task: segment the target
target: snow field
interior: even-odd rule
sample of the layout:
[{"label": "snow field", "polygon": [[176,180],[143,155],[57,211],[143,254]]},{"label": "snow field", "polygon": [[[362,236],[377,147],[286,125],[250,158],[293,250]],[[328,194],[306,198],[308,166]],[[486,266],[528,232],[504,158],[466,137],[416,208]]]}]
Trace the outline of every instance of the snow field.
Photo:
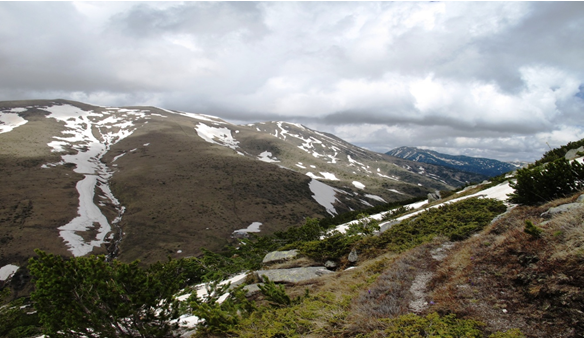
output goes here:
[{"label": "snow field", "polygon": [[[109,187],[108,182],[113,173],[100,159],[109,150],[112,145],[129,136],[135,131],[133,123],[135,119],[147,117],[145,112],[139,110],[108,108],[107,113],[98,113],[91,111],[85,111],[70,105],[59,105],[43,108],[50,113],[47,117],[64,123],[66,129],[61,133],[65,136],[55,136],[53,141],[48,144],[54,152],[62,152],[68,145],[78,153],[63,155],[61,164],[72,163],[76,165],[74,172],[86,175],[76,186],[79,196],[78,216],[65,225],[59,227],[60,234],[73,256],[84,256],[106,241],[106,237],[112,230],[110,223],[100,209],[98,205],[105,205],[104,201],[108,201],[114,205],[118,211],[118,216],[111,222],[114,224],[120,222],[124,209],[113,195]],[[95,239],[86,240],[77,233],[89,230],[98,226],[98,231]],[[94,201],[96,187],[100,189],[103,194],[98,196],[100,198],[97,205]],[[44,164],[43,169],[58,164]],[[98,130],[98,136],[94,135],[94,130]]]}]

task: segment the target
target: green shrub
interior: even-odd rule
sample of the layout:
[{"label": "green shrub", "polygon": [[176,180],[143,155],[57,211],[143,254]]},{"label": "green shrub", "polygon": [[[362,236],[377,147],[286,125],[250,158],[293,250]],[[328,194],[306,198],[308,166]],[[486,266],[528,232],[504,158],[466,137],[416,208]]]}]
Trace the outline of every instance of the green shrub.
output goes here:
[{"label": "green shrub", "polygon": [[147,336],[162,337],[171,335],[173,328],[168,321],[177,317],[178,303],[173,296],[183,282],[178,261],[173,261],[163,264],[155,264],[146,269],[139,268],[138,261],[127,264],[118,261],[106,262],[105,256],[76,257],[67,259],[36,250],[38,257],[29,259],[29,269],[34,278],[35,290],[31,295],[41,323],[44,334],[55,337],[126,337]]},{"label": "green shrub", "polygon": [[467,338],[484,337],[481,328],[484,324],[478,321],[467,319],[459,319],[453,314],[441,316],[435,312],[426,316],[420,316],[410,313],[391,319],[382,319],[387,323],[387,327],[384,332],[386,337],[397,338],[427,338],[431,337],[452,338]]},{"label": "green shrub", "polygon": [[525,224],[524,232],[536,238],[540,237],[543,230],[533,224],[531,221],[527,220],[526,219]]},{"label": "green shrub", "polygon": [[[299,297],[292,299],[287,294],[283,285],[276,285],[273,281],[269,280],[266,276],[263,276],[264,283],[257,286],[260,288],[261,292],[269,302],[271,306],[278,308],[285,307],[297,304],[301,302],[303,298]],[[307,289],[304,297],[308,297],[309,293],[308,289]]]},{"label": "green shrub", "polygon": [[346,255],[348,255],[353,244],[361,238],[361,236],[343,234],[335,230],[331,235],[324,239],[300,243],[298,248],[300,253],[313,259],[320,261],[333,260],[337,260]]},{"label": "green shrub", "polygon": [[358,247],[364,249],[373,248],[384,248],[396,252],[401,252],[412,248],[426,242],[430,241],[437,236],[446,236],[452,241],[463,240],[488,225],[494,217],[506,211],[506,207],[501,201],[492,199],[469,198],[464,200],[434,208],[424,212],[412,219],[405,220],[376,237],[366,238],[359,242]]},{"label": "green shrub", "polygon": [[[224,336],[233,335],[236,327],[240,322],[242,318],[246,316],[255,309],[254,304],[245,297],[245,292],[243,289],[243,285],[230,290],[230,284],[219,285],[219,281],[215,281],[207,285],[207,296],[202,298],[198,298],[196,293],[192,294],[188,301],[191,307],[193,315],[197,316],[201,321],[197,326],[197,334],[201,336]],[[225,299],[221,303],[217,301],[226,294]]]},{"label": "green shrub", "polygon": [[569,161],[562,158],[541,167],[521,169],[517,172],[516,182],[509,185],[514,189],[514,193],[509,194],[509,201],[513,203],[524,205],[537,205],[559,198],[563,197],[583,189],[584,165],[576,161]]},{"label": "green shrub", "polygon": [[584,145],[584,139],[581,140],[570,142],[566,145],[551,150],[545,153],[542,158],[536,161],[531,167],[535,167],[546,163],[553,162],[564,157],[567,152],[572,149],[576,149]]},{"label": "green shrub", "polygon": [[267,338],[282,337],[286,338],[299,337],[334,337],[339,336],[333,329],[337,327],[344,322],[349,313],[350,305],[350,299],[344,297],[344,301],[330,293],[322,293],[322,294],[311,296],[304,298],[297,304],[292,305],[288,307],[274,308],[260,308],[251,313],[249,317],[243,319],[237,327],[237,337]]},{"label": "green shrub", "polygon": [[36,312],[31,312],[32,309],[25,298],[20,298],[8,303],[7,300],[11,297],[11,293],[10,289],[6,287],[0,291],[0,320],[0,337],[5,338],[30,337],[38,337],[41,333],[38,315]]},{"label": "green shrub", "polygon": [[365,213],[360,213],[357,217],[356,221],[350,223],[348,228],[346,234],[350,236],[355,235],[363,235],[367,236],[372,234],[380,229],[379,223],[375,220],[369,218],[369,215]]},{"label": "green shrub", "polygon": [[490,335],[489,338],[524,338],[525,336],[521,331],[520,329],[514,328],[503,332],[499,331],[496,332]]}]

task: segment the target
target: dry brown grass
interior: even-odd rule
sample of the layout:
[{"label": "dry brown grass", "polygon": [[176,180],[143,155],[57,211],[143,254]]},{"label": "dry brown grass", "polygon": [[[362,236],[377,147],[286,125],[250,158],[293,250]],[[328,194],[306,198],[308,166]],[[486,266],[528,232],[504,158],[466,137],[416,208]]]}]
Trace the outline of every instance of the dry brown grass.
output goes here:
[{"label": "dry brown grass", "polygon": [[[367,333],[380,333],[387,325],[382,319],[395,317],[412,312],[409,305],[414,298],[412,294],[411,287],[417,276],[423,273],[430,273],[434,271],[437,261],[431,259],[431,251],[437,248],[447,240],[444,238],[437,238],[433,242],[422,245],[395,257],[390,264],[384,266],[379,272],[367,278],[372,284],[366,284],[359,292],[352,302],[351,314],[348,318],[345,327],[345,334],[349,337]],[[377,259],[372,259],[371,263],[376,263]]]},{"label": "dry brown grass", "polygon": [[[459,316],[479,319],[486,323],[486,331],[492,332],[518,328],[527,336],[551,337],[583,337],[583,209],[578,209],[547,220],[540,215],[549,208],[573,201],[576,197],[558,200],[539,207],[517,207],[476,236],[458,244],[444,262],[438,267],[436,276],[430,283],[436,304],[430,309],[444,314],[454,312]],[[530,220],[544,231],[539,239],[524,232],[525,220]]]}]

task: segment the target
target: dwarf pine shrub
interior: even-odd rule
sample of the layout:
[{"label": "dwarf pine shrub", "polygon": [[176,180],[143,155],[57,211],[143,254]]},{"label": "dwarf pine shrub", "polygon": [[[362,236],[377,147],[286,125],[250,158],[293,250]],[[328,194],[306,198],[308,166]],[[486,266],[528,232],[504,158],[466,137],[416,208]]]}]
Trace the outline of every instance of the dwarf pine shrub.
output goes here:
[{"label": "dwarf pine shrub", "polygon": [[543,230],[533,224],[531,221],[527,220],[526,219],[525,224],[524,232],[536,238],[540,237],[541,234]]},{"label": "dwarf pine shrub", "polygon": [[509,195],[510,202],[522,205],[538,205],[555,199],[564,197],[572,193],[582,190],[584,182],[584,165],[577,161],[569,161],[563,158],[561,158],[553,162],[548,163],[540,167],[521,169],[517,172],[516,182],[509,185],[514,189],[514,193]]},{"label": "dwarf pine shrub", "polygon": [[391,319],[384,319],[387,324],[387,328],[384,332],[385,337],[394,338],[426,338],[430,337],[455,338],[465,338],[484,337],[481,328],[484,324],[478,321],[470,319],[460,319],[454,314],[449,314],[441,317],[438,313],[432,313],[426,316],[420,316],[410,313]]}]

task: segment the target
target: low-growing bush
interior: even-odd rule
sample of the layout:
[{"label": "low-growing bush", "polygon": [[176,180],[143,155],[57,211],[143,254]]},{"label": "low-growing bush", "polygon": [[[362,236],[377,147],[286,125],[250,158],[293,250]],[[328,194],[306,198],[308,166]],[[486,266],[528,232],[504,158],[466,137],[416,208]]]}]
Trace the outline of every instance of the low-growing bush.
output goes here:
[{"label": "low-growing bush", "polygon": [[[230,289],[230,284],[219,285],[219,281],[211,282],[207,287],[207,297],[199,298],[194,292],[188,300],[193,314],[202,320],[197,326],[197,334],[200,336],[232,336],[235,332],[235,327],[239,324],[242,319],[255,309],[254,304],[245,297],[245,292],[242,285],[234,289]],[[217,301],[223,297],[225,299],[221,303]]]},{"label": "low-growing bush", "polygon": [[563,197],[583,189],[584,181],[584,165],[577,161],[569,161],[563,158],[561,158],[553,162],[548,163],[540,167],[521,169],[517,171],[516,182],[509,185],[514,189],[514,193],[509,195],[509,200],[513,203],[524,205],[538,205],[548,201]]},{"label": "low-growing bush", "polygon": [[410,313],[391,319],[382,319],[387,323],[387,327],[384,331],[384,336],[392,338],[429,338],[433,337],[452,338],[468,338],[483,337],[483,333],[482,329],[483,323],[472,319],[460,319],[454,314],[449,314],[441,317],[438,313],[432,313],[425,316],[420,316]]},{"label": "low-growing bush", "polygon": [[493,199],[470,198],[458,202],[431,209],[422,213],[413,219],[407,219],[389,229],[377,237],[365,238],[358,243],[357,247],[365,249],[373,247],[390,250],[396,252],[401,252],[430,241],[437,236],[447,236],[452,242],[464,239],[488,225],[494,217],[506,211],[506,206],[500,201]]},{"label": "low-growing bush", "polygon": [[337,260],[350,253],[352,245],[362,237],[358,235],[348,235],[335,231],[333,234],[322,240],[311,241],[299,244],[298,248],[301,254],[305,255],[313,259],[321,261],[332,260]]},{"label": "low-growing bush", "polygon": [[533,224],[531,221],[527,220],[526,219],[525,224],[524,232],[536,238],[540,237],[541,234],[543,230]]},{"label": "low-growing bush", "polygon": [[[263,284],[258,285],[262,294],[264,295],[265,299],[269,301],[270,305],[277,308],[285,307],[297,304],[301,302],[303,298],[299,297],[293,299],[287,294],[283,285],[276,285],[273,281],[269,280],[266,276],[263,276]],[[308,297],[310,291],[306,290],[304,297]]]}]

